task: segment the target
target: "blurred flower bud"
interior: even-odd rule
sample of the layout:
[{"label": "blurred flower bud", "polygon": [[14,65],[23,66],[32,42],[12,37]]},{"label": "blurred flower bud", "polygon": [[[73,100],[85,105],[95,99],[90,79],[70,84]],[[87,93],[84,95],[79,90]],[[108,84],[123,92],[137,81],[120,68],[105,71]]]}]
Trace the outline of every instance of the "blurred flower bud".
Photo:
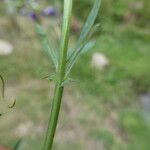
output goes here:
[{"label": "blurred flower bud", "polygon": [[39,19],[36,13],[35,12],[31,12],[30,11],[29,16],[33,21],[38,21]]},{"label": "blurred flower bud", "polygon": [[57,15],[57,11],[56,8],[52,7],[48,7],[42,11],[42,15],[47,17],[50,16],[56,16]]}]

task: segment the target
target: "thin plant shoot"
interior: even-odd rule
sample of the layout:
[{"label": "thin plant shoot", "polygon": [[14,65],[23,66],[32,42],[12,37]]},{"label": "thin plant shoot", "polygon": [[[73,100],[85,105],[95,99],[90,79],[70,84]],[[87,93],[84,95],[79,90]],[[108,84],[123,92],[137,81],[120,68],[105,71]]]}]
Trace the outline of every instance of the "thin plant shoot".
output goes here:
[{"label": "thin plant shoot", "polygon": [[46,33],[42,27],[38,24],[36,26],[36,30],[39,36],[45,52],[46,52],[47,56],[51,59],[56,69],[55,74],[49,76],[49,79],[55,81],[55,89],[50,116],[44,144],[44,146],[43,150],[51,150],[52,148],[55,134],[59,115],[64,89],[65,86],[71,81],[69,77],[71,71],[73,67],[80,55],[86,52],[94,46],[95,42],[91,40],[91,36],[96,30],[99,26],[100,25],[94,25],[96,18],[98,14],[101,2],[101,0],[95,0],[93,7],[82,30],[75,47],[73,51],[69,51],[68,43],[69,43],[70,26],[71,22],[72,10],[73,0],[64,0],[64,9],[63,20],[61,37],[59,54],[57,54],[57,51],[52,44],[50,44],[48,37]]}]

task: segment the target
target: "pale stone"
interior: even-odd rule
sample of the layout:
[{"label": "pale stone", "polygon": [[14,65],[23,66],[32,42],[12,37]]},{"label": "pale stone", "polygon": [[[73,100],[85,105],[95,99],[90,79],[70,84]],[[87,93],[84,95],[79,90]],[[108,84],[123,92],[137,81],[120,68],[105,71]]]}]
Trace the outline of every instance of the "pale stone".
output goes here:
[{"label": "pale stone", "polygon": [[104,54],[100,53],[95,53],[94,55],[93,53],[92,60],[92,64],[97,68],[101,70],[102,69],[107,68],[105,67],[109,65],[109,60],[108,59]]},{"label": "pale stone", "polygon": [[0,40],[0,55],[10,55],[13,51],[13,47],[9,42],[2,40]]}]

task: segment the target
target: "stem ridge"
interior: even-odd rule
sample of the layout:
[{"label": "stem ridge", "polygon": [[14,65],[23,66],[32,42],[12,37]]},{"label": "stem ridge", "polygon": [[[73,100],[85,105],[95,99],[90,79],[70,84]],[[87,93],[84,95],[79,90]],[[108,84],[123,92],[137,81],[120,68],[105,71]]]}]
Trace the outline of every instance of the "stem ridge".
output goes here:
[{"label": "stem ridge", "polygon": [[63,21],[62,30],[61,41],[62,41],[60,49],[60,57],[59,66],[57,74],[57,81],[56,83],[54,95],[52,103],[52,107],[50,116],[49,121],[47,132],[47,133],[44,146],[44,150],[51,150],[53,145],[54,138],[57,126],[58,118],[59,115],[62,98],[63,92],[65,87],[61,86],[63,81],[64,81],[65,76],[66,68],[68,45],[69,40],[70,24],[71,20],[72,4],[72,0],[64,0],[64,12]]}]

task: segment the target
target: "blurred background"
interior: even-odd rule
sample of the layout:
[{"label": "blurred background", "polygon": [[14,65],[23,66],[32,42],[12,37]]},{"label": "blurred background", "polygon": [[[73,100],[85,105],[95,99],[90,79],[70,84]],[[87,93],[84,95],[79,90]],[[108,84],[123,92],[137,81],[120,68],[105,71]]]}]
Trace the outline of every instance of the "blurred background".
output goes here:
[{"label": "blurred background", "polygon": [[[66,87],[54,145],[54,150],[149,150],[150,144],[150,53],[150,4],[149,0],[103,0],[100,12],[96,22],[100,23],[100,27],[93,37],[96,41],[95,46],[86,54],[82,55],[73,69],[71,76],[76,82]],[[59,0],[0,0],[0,73],[4,77],[6,84],[5,99],[6,103],[0,100],[0,113],[4,113],[0,118],[0,144],[12,148],[19,139],[23,139],[19,150],[41,150],[47,126],[50,109],[50,101],[52,100],[54,83],[42,78],[54,72],[54,68],[50,60],[44,52],[41,44],[35,30],[35,23],[40,23],[47,32],[50,40],[56,48],[59,48],[59,41],[60,37],[63,5],[63,1]],[[70,47],[74,47],[76,41],[83,25],[93,4],[93,0],[74,0],[73,13],[71,27]],[[13,109],[8,109],[7,104],[11,104],[15,98],[18,101]]]}]

